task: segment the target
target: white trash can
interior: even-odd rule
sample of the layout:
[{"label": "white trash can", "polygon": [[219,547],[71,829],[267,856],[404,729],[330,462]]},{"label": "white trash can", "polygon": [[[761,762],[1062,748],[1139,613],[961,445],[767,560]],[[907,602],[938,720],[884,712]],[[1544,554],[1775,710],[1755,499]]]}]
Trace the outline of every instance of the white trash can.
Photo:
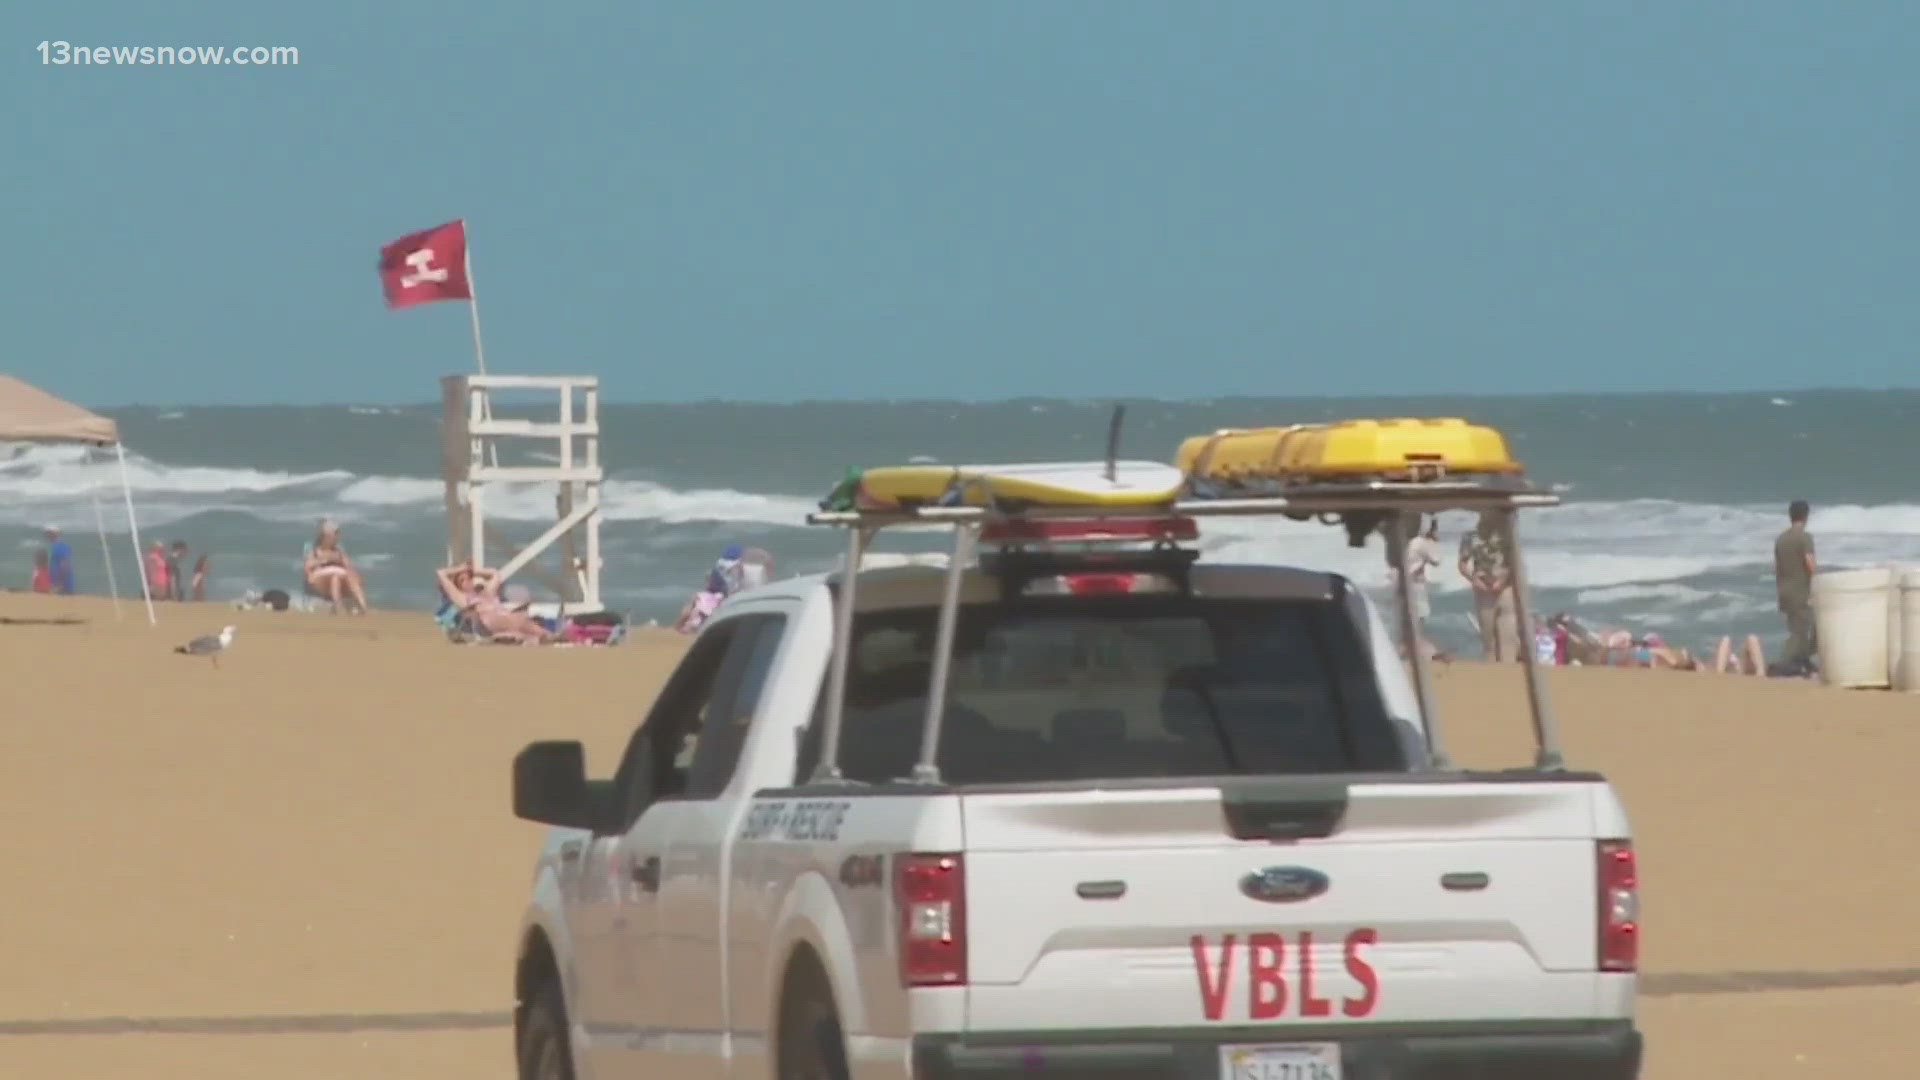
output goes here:
[{"label": "white trash can", "polygon": [[1891,681],[1889,649],[1889,620],[1897,574],[1892,568],[1837,570],[1816,573],[1811,584],[1821,681],[1828,685],[1846,688],[1889,688]]},{"label": "white trash can", "polygon": [[1895,689],[1908,692],[1920,692],[1920,570],[1910,569],[1900,574],[1898,585],[1898,600],[1895,606],[1897,618],[1898,638],[1890,643],[1890,652],[1893,658],[1892,682]]}]

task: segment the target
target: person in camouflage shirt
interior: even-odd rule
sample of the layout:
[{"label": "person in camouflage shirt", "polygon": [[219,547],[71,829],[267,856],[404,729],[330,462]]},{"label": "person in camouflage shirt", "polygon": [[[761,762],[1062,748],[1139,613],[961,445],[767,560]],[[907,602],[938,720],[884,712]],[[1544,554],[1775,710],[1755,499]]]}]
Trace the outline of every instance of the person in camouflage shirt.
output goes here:
[{"label": "person in camouflage shirt", "polygon": [[1490,660],[1520,659],[1520,647],[1508,550],[1496,516],[1491,512],[1482,512],[1475,528],[1462,535],[1459,551],[1459,570],[1472,587],[1474,610],[1486,658]]}]

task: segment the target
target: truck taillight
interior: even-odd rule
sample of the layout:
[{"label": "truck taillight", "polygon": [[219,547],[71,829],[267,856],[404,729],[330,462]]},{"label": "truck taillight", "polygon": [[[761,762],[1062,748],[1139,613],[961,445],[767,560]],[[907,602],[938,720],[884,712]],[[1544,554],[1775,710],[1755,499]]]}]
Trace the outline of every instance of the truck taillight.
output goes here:
[{"label": "truck taillight", "polygon": [[1637,971],[1640,926],[1637,863],[1632,840],[1610,839],[1597,841],[1598,929],[1598,966],[1601,971],[1628,972]]},{"label": "truck taillight", "polygon": [[898,913],[901,975],[903,986],[936,986],[965,984],[967,976],[964,861],[960,854],[911,853],[897,856],[895,864],[895,897]]},{"label": "truck taillight", "polygon": [[1063,582],[1071,595],[1094,595],[1128,593],[1133,591],[1136,575],[1129,573],[1084,573],[1063,576]]},{"label": "truck taillight", "polygon": [[1176,580],[1164,574],[1144,572],[1120,572],[1088,571],[1053,575],[1037,578],[1027,584],[1023,592],[1032,595],[1056,595],[1089,596],[1179,592],[1179,586]]}]

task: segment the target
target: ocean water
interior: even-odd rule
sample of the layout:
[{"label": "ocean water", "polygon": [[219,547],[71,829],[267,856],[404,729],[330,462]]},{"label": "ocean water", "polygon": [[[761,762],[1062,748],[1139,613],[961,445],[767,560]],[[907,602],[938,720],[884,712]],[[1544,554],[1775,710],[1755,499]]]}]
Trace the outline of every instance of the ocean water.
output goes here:
[{"label": "ocean water", "polygon": [[[1122,456],[1168,460],[1181,437],[1219,427],[1380,415],[1458,415],[1501,427],[1535,479],[1560,490],[1567,505],[1522,517],[1538,611],[1570,610],[1595,624],[1659,631],[1675,643],[1705,647],[1723,634],[1761,633],[1771,652],[1782,637],[1771,590],[1771,543],[1791,498],[1808,498],[1823,566],[1920,565],[1920,494],[1909,454],[1920,442],[1920,391],[1670,396],[1581,396],[1368,400],[1250,399],[1127,403]],[[732,540],[770,550],[780,576],[828,568],[839,550],[839,538],[802,520],[848,466],[899,463],[919,454],[945,461],[1097,458],[1103,451],[1111,402],[1034,401],[876,403],[621,405],[603,407],[605,599],[637,620],[670,621],[721,547]],[[377,606],[430,610],[445,543],[436,405],[105,409],[120,422],[144,539],[182,540],[211,556],[210,599],[278,586],[298,594],[297,557],[322,515],[337,519]],[[0,587],[26,588],[39,527],[56,523],[75,541],[83,591],[106,592],[106,574],[94,535],[96,498],[106,519],[121,593],[138,593],[114,459],[75,447],[0,446]],[[1335,528],[1271,519],[1203,522],[1204,558],[1270,560],[1341,570],[1371,589],[1385,585],[1379,541],[1354,551]],[[553,489],[531,488],[492,498],[498,528],[519,543],[552,520]],[[1465,588],[1448,559],[1434,587],[1434,634],[1454,646],[1470,640]],[[926,551],[942,546],[940,534],[902,533],[883,537],[879,550]],[[1445,516],[1441,536],[1450,553],[1470,517]]]}]

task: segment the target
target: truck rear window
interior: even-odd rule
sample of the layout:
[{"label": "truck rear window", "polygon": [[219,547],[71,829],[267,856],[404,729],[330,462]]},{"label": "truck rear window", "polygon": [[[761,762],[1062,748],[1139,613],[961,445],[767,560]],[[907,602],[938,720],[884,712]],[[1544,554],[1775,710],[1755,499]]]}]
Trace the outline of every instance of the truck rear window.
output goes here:
[{"label": "truck rear window", "polygon": [[[1345,609],[1337,602],[1151,595],[1090,598],[1032,597],[1004,603],[962,607],[938,761],[945,780],[954,785],[1196,776],[1402,771],[1408,764],[1372,675],[1367,647]],[[929,607],[861,614],[856,618],[840,757],[846,777],[875,784],[911,776],[925,714],[937,612]]]}]

